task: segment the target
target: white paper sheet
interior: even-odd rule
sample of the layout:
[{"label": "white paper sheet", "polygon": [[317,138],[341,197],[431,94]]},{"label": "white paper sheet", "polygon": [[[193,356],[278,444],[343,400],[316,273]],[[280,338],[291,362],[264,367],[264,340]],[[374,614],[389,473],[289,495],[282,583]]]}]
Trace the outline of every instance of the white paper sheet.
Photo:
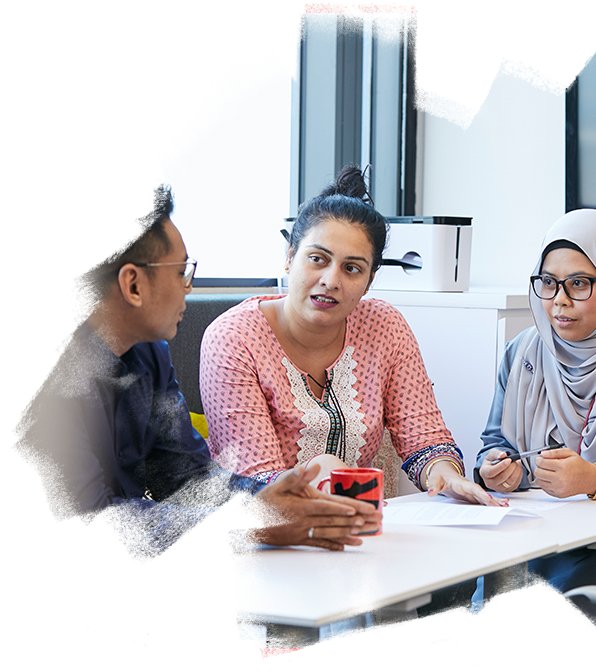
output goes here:
[{"label": "white paper sheet", "polygon": [[521,509],[533,512],[538,514],[546,510],[552,510],[553,508],[565,505],[574,501],[585,501],[585,495],[579,495],[561,499],[550,495],[540,489],[535,489],[523,492],[518,492],[508,495],[497,493],[491,493],[497,498],[507,498],[509,501],[509,507],[513,509]]},{"label": "white paper sheet", "polygon": [[434,501],[426,501],[424,502],[410,502],[386,507],[383,511],[383,524],[391,523],[405,525],[450,526],[483,525],[498,525],[505,516],[539,517],[538,513],[518,507],[502,507],[474,505],[449,501],[442,502]]}]

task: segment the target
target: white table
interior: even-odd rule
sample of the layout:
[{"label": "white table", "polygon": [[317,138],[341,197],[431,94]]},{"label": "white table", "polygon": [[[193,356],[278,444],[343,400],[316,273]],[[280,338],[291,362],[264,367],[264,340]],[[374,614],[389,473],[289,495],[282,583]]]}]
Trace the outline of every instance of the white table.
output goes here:
[{"label": "white table", "polygon": [[[498,526],[452,527],[433,527],[384,524],[383,535],[366,538],[362,546],[337,553],[314,549],[269,549],[238,557],[236,575],[239,617],[248,621],[313,629],[394,604],[402,604],[405,610],[412,609],[428,601],[428,595],[441,588],[527,562],[532,559],[596,542],[596,502],[583,499],[548,509],[538,518],[505,517]],[[400,505],[409,501],[433,501],[425,493],[391,499],[389,505]],[[517,497],[535,498],[545,495],[541,491],[518,494]]]}]

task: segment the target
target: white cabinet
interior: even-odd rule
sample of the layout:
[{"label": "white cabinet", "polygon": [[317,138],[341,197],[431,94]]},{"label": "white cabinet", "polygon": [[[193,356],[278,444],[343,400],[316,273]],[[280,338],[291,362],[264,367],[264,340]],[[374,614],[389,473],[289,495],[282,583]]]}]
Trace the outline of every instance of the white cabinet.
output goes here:
[{"label": "white cabinet", "polygon": [[[429,376],[433,383],[436,397],[445,421],[465,457],[466,473],[471,477],[476,455],[481,446],[480,435],[484,428],[492,400],[498,367],[507,341],[533,322],[529,306],[527,293],[522,290],[479,289],[461,293],[394,291],[370,291],[368,296],[384,299],[399,309],[410,325],[418,341]],[[403,477],[400,481],[400,495],[412,491]]]}]

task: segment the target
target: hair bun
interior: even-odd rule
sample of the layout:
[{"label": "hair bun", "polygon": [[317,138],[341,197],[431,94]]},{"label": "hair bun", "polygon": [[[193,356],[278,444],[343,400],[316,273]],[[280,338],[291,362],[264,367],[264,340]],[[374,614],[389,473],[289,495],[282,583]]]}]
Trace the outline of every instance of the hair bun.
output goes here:
[{"label": "hair bun", "polygon": [[371,201],[364,177],[364,174],[357,165],[352,164],[348,164],[341,169],[337,175],[335,181],[322,191],[320,195],[324,197],[331,195],[338,194],[361,199],[366,202]]},{"label": "hair bun", "polygon": [[383,252],[387,241],[388,225],[385,219],[375,208],[365,182],[365,175],[368,168],[363,171],[356,165],[348,164],[339,171],[335,181],[319,194],[300,206],[289,240],[289,257],[296,253],[309,230],[329,220],[334,220],[363,227],[372,247],[373,252],[370,277],[381,265]]}]

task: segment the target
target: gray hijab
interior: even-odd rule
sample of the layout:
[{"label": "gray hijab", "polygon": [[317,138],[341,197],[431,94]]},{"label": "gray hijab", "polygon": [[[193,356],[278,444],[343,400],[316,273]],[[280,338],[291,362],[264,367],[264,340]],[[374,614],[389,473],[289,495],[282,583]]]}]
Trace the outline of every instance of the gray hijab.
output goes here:
[{"label": "gray hijab", "polygon": [[[583,459],[596,464],[596,403],[590,408],[596,393],[596,330],[584,340],[575,342],[565,341],[557,335],[551,326],[540,300],[530,288],[529,296],[530,306],[536,326],[527,331],[519,344],[506,387],[503,407],[502,430],[504,437],[520,451],[536,449],[558,441],[573,450],[579,450]],[[542,265],[544,250],[555,241],[564,240],[576,244],[596,267],[596,209],[580,209],[564,214],[548,231],[543,241],[540,257],[532,274],[539,274]],[[523,459],[533,481],[535,458]]]}]

